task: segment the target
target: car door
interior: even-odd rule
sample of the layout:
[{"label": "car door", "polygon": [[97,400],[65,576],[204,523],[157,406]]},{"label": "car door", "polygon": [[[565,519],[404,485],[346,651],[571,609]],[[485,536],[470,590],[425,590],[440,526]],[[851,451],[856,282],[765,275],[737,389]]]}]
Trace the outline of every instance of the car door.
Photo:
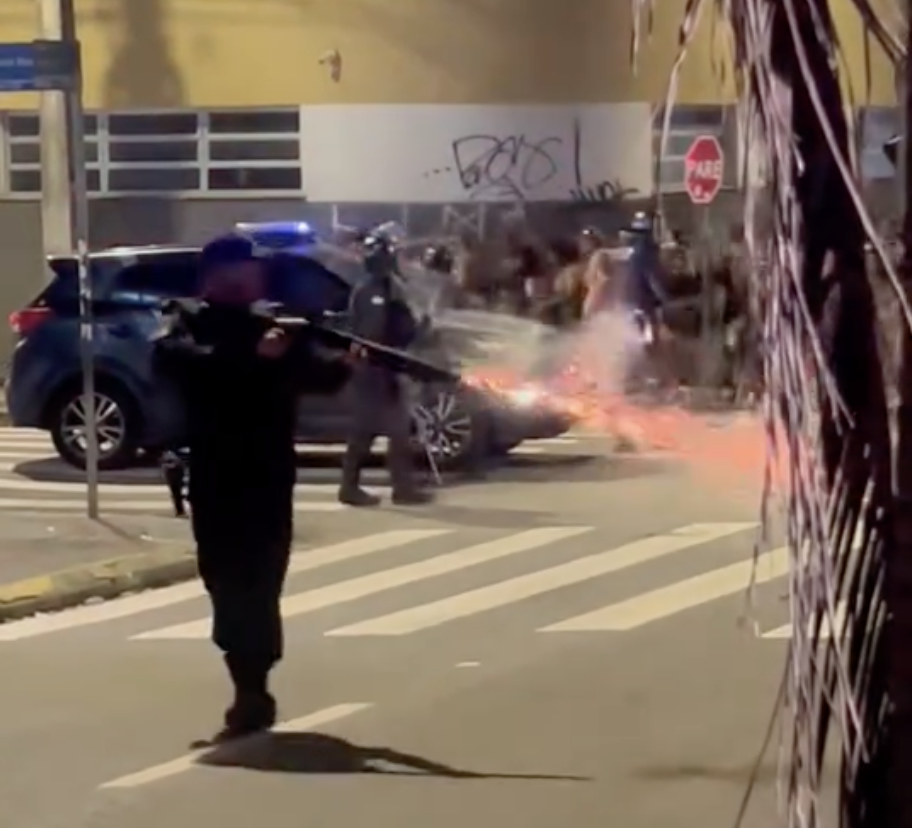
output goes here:
[{"label": "car door", "polygon": [[171,435],[180,433],[183,416],[182,406],[174,388],[162,382],[159,373],[154,370],[152,338],[161,325],[160,305],[165,299],[191,296],[198,290],[197,254],[193,251],[157,251],[145,253],[128,260],[113,279],[107,300],[111,310],[103,334],[103,355],[117,363],[117,372],[126,377],[138,400],[149,432],[147,438],[156,442],[167,442]]},{"label": "car door", "polygon": [[[285,311],[319,319],[331,325],[343,324],[349,301],[350,288],[345,280],[314,259],[302,254],[277,257],[270,286],[270,300],[282,306]],[[305,442],[340,442],[347,435],[348,409],[344,391],[332,396],[307,395],[301,398],[298,413],[298,438]]]}]

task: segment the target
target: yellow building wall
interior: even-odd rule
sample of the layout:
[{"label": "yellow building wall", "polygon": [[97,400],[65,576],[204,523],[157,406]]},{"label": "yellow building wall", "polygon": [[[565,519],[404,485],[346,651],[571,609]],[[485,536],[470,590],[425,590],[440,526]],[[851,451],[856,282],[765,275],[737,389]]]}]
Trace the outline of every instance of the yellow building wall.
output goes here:
[{"label": "yellow building wall", "polygon": [[[333,103],[606,103],[662,99],[676,47],[678,25],[686,0],[658,0],[654,30],[642,49],[635,73],[630,64],[631,0],[76,0],[84,54],[86,103],[89,108],[238,107]],[[678,102],[688,104],[725,102],[733,98],[725,30],[708,17],[703,20],[683,72]],[[832,0],[857,102],[888,105],[895,101],[892,69],[877,47],[862,37],[860,24],[846,0]],[[0,41],[27,40],[37,36],[36,0],[1,0],[0,5]],[[319,58],[337,48],[342,58],[341,80],[334,82]],[[34,108],[32,95],[10,95],[0,108]]]}]

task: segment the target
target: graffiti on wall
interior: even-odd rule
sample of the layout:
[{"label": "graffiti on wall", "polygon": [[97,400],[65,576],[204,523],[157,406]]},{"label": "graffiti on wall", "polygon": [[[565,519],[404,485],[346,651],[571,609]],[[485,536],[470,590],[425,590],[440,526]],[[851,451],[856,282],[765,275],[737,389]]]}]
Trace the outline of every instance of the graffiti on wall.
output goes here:
[{"label": "graffiti on wall", "polygon": [[[535,136],[523,133],[513,134],[467,134],[453,140],[450,147],[452,163],[431,174],[454,176],[466,198],[471,201],[521,201],[540,198],[543,191],[562,200],[597,203],[613,203],[638,194],[638,188],[625,187],[621,181],[604,179],[587,180],[584,170],[585,134],[579,119],[575,117],[564,134],[548,134]],[[555,194],[555,183],[562,186]]]},{"label": "graffiti on wall", "polygon": [[635,190],[650,193],[654,174],[652,154],[652,106],[646,102],[617,104],[503,105],[473,104],[331,105],[308,107],[302,112],[301,155],[306,190],[310,201],[363,203],[462,204],[557,202],[614,202]]},{"label": "graffiti on wall", "polygon": [[562,139],[554,135],[535,139],[525,135],[508,135],[504,136],[479,134],[462,136],[453,141],[451,147],[453,162],[452,172],[457,176],[460,187],[471,200],[522,200],[554,179],[559,173],[562,151]]}]

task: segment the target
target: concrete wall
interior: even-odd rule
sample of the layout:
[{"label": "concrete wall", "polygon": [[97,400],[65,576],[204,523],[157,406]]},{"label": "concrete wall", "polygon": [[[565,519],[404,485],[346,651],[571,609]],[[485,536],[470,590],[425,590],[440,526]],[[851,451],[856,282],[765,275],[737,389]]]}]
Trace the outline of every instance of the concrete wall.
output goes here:
[{"label": "concrete wall", "polygon": [[[413,160],[428,189],[427,197],[415,197],[416,187],[388,198],[425,201],[406,210],[414,232],[433,233],[459,217],[459,207],[430,203],[448,197],[437,192],[445,176],[430,175],[446,165],[455,141],[468,135],[550,141],[548,147],[564,146],[565,125],[550,122],[532,131],[537,115],[527,114],[548,105],[600,109],[599,104],[654,105],[662,101],[676,49],[679,22],[686,0],[660,0],[652,31],[642,44],[636,71],[629,65],[632,0],[247,0],[76,0],[85,67],[86,107],[93,110],[195,109],[296,106],[342,120],[361,117],[344,111],[350,104],[379,112],[377,105],[435,104],[463,115],[405,129],[439,148],[439,165],[429,153],[409,152],[408,141],[394,135],[388,143]],[[296,199],[98,198],[91,205],[95,244],[195,240],[243,219],[314,216],[328,223],[332,207],[305,203],[303,194]],[[38,206],[27,200],[0,201],[0,314],[6,315],[34,295],[43,283]],[[848,0],[831,0],[843,46],[847,82],[856,105],[895,105],[893,71],[877,46],[865,37]],[[724,29],[709,16],[703,20],[685,66],[677,100],[681,104],[730,103],[734,97]],[[596,178],[634,171],[632,189],[643,190],[640,161],[633,165],[631,152],[648,146],[650,136],[623,127],[629,149],[616,150],[617,136],[597,133],[591,150]],[[550,204],[574,183],[563,174],[552,178],[535,211],[556,225],[579,222],[606,207],[584,203]],[[38,36],[36,0],[0,0],[0,41],[27,40]],[[399,207],[362,203],[344,207],[341,218],[349,224],[385,219]],[[32,95],[4,97],[0,109],[34,110],[38,104]],[[320,58],[335,49],[342,60],[337,80]],[[473,224],[487,207],[469,204],[466,221]],[[338,201],[333,183],[317,195]],[[463,194],[466,201],[486,201],[488,195]],[[564,171],[572,165],[569,155],[557,159]],[[888,8],[893,0],[871,0],[876,7]],[[505,197],[490,215],[510,208]],[[501,121],[478,112],[495,113],[504,106]],[[302,162],[319,169],[322,160],[311,158]],[[323,141],[318,150],[323,156],[332,142]],[[577,117],[567,108],[566,123]],[[352,196],[367,200],[359,189]]]},{"label": "concrete wall", "polygon": [[[226,107],[342,103],[536,103],[654,101],[662,99],[676,50],[677,30],[686,0],[660,0],[650,40],[644,43],[636,73],[629,64],[632,0],[268,0],[76,0],[80,36],[84,44],[87,106],[98,109],[169,107]],[[732,90],[724,30],[709,15],[703,20],[683,72],[679,101],[686,104],[731,100]],[[861,37],[861,25],[847,0],[832,0],[854,94],[873,103],[893,102],[893,74],[877,46]],[[35,0],[4,0],[0,6],[0,37],[12,41],[36,36]],[[342,55],[342,73],[337,83],[318,59],[334,48]],[[34,108],[34,101],[23,95],[12,106]],[[892,0],[874,0],[874,6],[888,7]]]}]

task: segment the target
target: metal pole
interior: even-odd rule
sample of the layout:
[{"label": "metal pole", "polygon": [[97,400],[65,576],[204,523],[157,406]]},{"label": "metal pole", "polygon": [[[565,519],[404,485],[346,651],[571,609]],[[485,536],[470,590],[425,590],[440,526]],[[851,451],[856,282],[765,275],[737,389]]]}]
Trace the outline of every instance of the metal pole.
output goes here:
[{"label": "metal pole", "polygon": [[89,224],[84,129],[82,103],[82,72],[80,64],[73,89],[67,93],[69,97],[70,168],[72,177],[74,232],[78,265],[80,325],[80,351],[83,379],[83,409],[85,417],[87,508],[88,518],[96,520],[99,516],[98,467],[99,455],[94,374],[94,333],[93,302],[89,252]]},{"label": "metal pole", "polygon": [[64,143],[66,147],[66,190],[70,219],[70,252],[75,250],[78,272],[80,327],[80,354],[83,384],[83,401],[87,499],[87,516],[96,521],[99,516],[98,465],[99,455],[94,374],[94,335],[93,302],[89,254],[89,220],[84,128],[82,62],[78,50],[75,12],[73,0],[42,0],[43,5],[54,4],[54,9],[48,8],[49,15],[57,14],[60,25],[58,39],[71,43],[78,58],[72,85],[61,98],[64,112]]},{"label": "metal pole", "polygon": [[[72,199],[70,164],[68,96],[60,91],[41,92],[39,110],[41,153],[41,179],[42,197],[41,204],[43,248],[45,255],[70,255],[75,249],[73,228]],[[75,39],[75,18],[71,0],[38,0],[41,39],[71,41]]]},{"label": "metal pole", "polygon": [[700,231],[700,246],[699,265],[702,272],[702,309],[701,316],[702,364],[701,377],[704,393],[711,386],[717,367],[713,345],[715,316],[714,311],[714,286],[712,282],[712,255],[710,251],[712,222],[709,204],[698,208],[701,212]]}]

